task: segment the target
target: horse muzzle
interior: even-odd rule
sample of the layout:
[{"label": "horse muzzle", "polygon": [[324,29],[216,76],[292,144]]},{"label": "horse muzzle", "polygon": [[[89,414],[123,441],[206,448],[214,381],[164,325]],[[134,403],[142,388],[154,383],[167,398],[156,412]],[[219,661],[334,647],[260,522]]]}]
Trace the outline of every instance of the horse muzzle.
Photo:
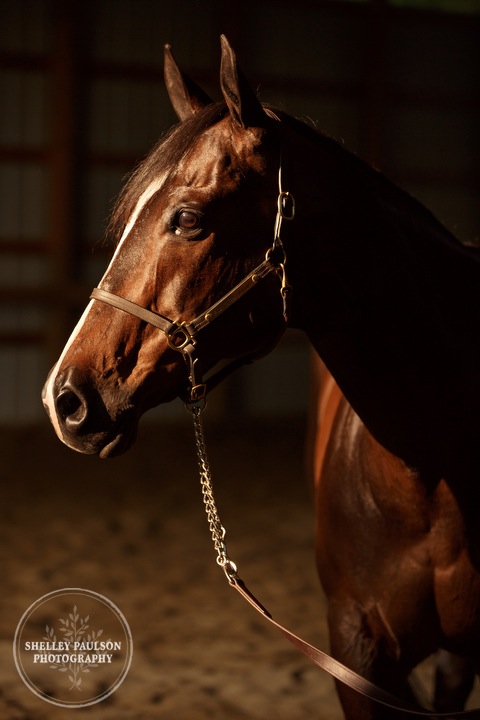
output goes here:
[{"label": "horse muzzle", "polygon": [[132,409],[127,405],[121,410],[117,410],[115,417],[110,414],[104,400],[92,380],[76,368],[71,367],[55,375],[51,370],[42,392],[43,404],[59,439],[72,449],[85,454],[98,454],[103,458],[112,457],[126,451],[135,439],[137,426],[137,419]]}]

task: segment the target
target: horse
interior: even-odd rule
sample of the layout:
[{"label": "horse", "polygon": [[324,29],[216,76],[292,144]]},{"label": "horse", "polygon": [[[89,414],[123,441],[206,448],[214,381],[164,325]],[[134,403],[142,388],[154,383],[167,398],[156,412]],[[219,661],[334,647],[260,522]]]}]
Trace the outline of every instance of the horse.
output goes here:
[{"label": "horse", "polygon": [[[165,83],[178,121],[131,174],[114,209],[108,232],[116,244],[112,259],[45,384],[42,399],[58,437],[73,450],[108,458],[126,451],[135,438],[139,418],[147,409],[181,396],[192,407],[204,402],[207,391],[222,379],[225,364],[234,366],[272,351],[287,326],[303,330],[318,358],[313,401],[312,466],[316,511],[316,558],[327,601],[331,652],[339,661],[391,692],[415,702],[409,681],[411,672],[423,659],[438,653],[434,710],[452,712],[463,708],[480,664],[480,524],[474,481],[478,473],[479,404],[480,396],[478,311],[479,249],[461,243],[420,203],[327,135],[281,110],[261,103],[241,70],[227,38],[221,36],[220,101],[215,102],[179,68],[168,45],[165,49]],[[347,720],[404,717],[339,684],[337,690]]]}]

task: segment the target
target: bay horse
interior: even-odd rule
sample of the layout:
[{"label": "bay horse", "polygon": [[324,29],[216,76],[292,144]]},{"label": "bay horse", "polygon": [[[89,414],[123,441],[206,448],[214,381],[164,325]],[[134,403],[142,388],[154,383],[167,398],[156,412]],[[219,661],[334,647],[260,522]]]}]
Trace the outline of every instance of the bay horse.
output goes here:
[{"label": "bay horse", "polygon": [[[478,493],[480,418],[480,396],[478,310],[480,279],[479,250],[459,243],[426,208],[329,137],[280,110],[261,104],[241,71],[228,41],[223,36],[220,78],[223,102],[214,102],[178,68],[167,45],[165,52],[165,78],[169,96],[180,121],[157,145],[129,178],[115,208],[109,232],[117,242],[112,260],[44,386],[43,401],[59,438],[74,450],[107,458],[125,451],[134,440],[138,419],[147,409],[180,396],[190,403],[202,403],[210,382],[203,377],[228,358],[237,363],[272,350],[287,325],[304,330],[319,358],[312,464],[316,503],[318,571],[328,600],[328,620],[332,655],[365,677],[402,697],[411,697],[407,679],[416,665],[438,650],[435,709],[451,713],[463,707],[480,664],[480,559]],[[340,684],[337,689],[347,720],[400,717]]]}]

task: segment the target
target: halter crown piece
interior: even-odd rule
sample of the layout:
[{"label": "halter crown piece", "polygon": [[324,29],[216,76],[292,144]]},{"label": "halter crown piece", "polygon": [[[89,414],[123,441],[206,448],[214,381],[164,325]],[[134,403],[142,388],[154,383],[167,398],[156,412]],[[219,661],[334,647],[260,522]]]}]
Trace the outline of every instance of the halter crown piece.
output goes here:
[{"label": "halter crown piece", "polygon": [[200,402],[204,403],[208,391],[214,387],[227,375],[239,366],[253,360],[253,355],[235,360],[225,367],[213,374],[208,380],[204,380],[200,361],[196,347],[198,333],[210,324],[258,283],[262,279],[274,272],[279,276],[281,283],[280,291],[283,301],[283,317],[286,325],[288,318],[288,297],[290,289],[286,274],[286,255],[281,236],[282,224],[284,220],[289,221],[295,218],[295,202],[292,195],[282,189],[282,168],[280,163],[278,175],[279,190],[275,223],[273,244],[266,252],[265,259],[231,290],[193,320],[188,322],[175,322],[164,316],[147,309],[127,299],[100,288],[93,288],[90,299],[98,300],[137,317],[161,330],[165,335],[170,348],[182,353],[187,366],[189,386],[183,398],[187,406]]}]

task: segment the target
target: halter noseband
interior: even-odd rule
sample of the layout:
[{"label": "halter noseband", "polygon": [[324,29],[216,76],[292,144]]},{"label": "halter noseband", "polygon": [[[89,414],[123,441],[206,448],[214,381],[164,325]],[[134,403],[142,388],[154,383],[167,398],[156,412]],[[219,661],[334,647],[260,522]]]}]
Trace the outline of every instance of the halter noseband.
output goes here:
[{"label": "halter noseband", "polygon": [[93,288],[90,299],[98,300],[137,317],[161,330],[165,334],[169,348],[182,353],[188,369],[189,388],[184,399],[186,403],[191,405],[203,401],[208,391],[217,384],[228,374],[240,365],[254,360],[257,354],[235,360],[205,381],[202,373],[200,359],[196,351],[197,337],[199,333],[241,298],[261,280],[274,272],[278,275],[281,281],[280,291],[283,301],[283,318],[287,323],[287,297],[289,289],[285,270],[286,256],[281,236],[282,220],[293,220],[295,213],[295,202],[293,196],[282,189],[282,168],[280,163],[278,176],[279,190],[275,223],[273,244],[266,252],[265,259],[231,290],[193,320],[188,322],[175,322],[160,314],[147,309],[129,300],[101,288]]}]

